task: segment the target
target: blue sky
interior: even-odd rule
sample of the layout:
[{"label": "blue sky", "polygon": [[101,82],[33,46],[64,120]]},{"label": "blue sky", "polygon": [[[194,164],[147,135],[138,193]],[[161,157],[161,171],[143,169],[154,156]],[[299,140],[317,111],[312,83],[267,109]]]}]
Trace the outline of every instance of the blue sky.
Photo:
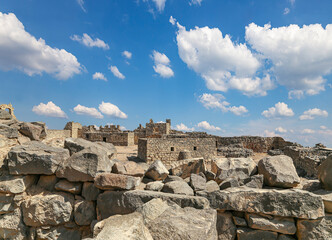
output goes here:
[{"label": "blue sky", "polygon": [[0,103],[13,103],[17,117],[24,121],[45,121],[49,128],[62,129],[67,121],[78,121],[85,125],[119,124],[127,129],[133,129],[152,118],[157,122],[171,117],[173,128],[186,131],[197,130],[224,136],[243,135],[281,136],[308,146],[320,142],[332,146],[331,102],[332,36],[331,1],[279,0],[242,1],[224,0],[64,0],[53,1],[33,0],[24,1],[11,0],[0,0]]}]

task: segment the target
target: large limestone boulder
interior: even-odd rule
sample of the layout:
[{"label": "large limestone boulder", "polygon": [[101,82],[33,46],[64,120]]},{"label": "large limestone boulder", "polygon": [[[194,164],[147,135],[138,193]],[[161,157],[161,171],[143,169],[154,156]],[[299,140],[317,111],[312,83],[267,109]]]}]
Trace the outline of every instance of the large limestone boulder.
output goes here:
[{"label": "large limestone boulder", "polygon": [[173,182],[169,182],[165,184],[164,185],[162,191],[162,192],[178,194],[190,195],[192,196],[194,195],[194,191],[193,190],[186,182],[182,181],[171,181]]},{"label": "large limestone boulder", "polygon": [[155,182],[150,182],[146,184],[145,189],[145,190],[156,191],[161,191],[164,185],[161,181],[153,181]]},{"label": "large limestone boulder", "polygon": [[93,181],[97,174],[107,172],[111,172],[113,164],[108,157],[107,152],[97,147],[90,147],[73,154],[70,158],[63,161],[56,172],[56,176],[60,178],[65,178],[70,181],[75,182],[79,181],[84,182],[89,181]]},{"label": "large limestone boulder", "polygon": [[284,155],[277,156],[273,156],[267,157],[259,161],[258,166],[258,170],[260,174],[264,175],[264,183],[267,185],[272,187],[289,188],[297,186],[300,182],[300,179],[296,171],[292,158]]},{"label": "large limestone boulder", "polygon": [[74,199],[71,195],[62,193],[56,194],[51,194],[43,196],[41,195],[36,195],[31,197],[23,202],[21,206],[22,206],[23,215],[24,223],[28,226],[32,226],[36,227],[40,226],[55,225],[63,224],[70,221],[71,219],[74,201]]},{"label": "large limestone boulder", "polygon": [[186,195],[174,194],[153,191],[139,190],[134,190],[132,191],[107,191],[103,193],[98,196],[97,203],[98,215],[103,219],[113,215],[120,214],[128,214],[134,212],[144,204],[152,199],[159,198],[165,201],[170,201],[175,203],[181,207],[191,207],[201,209],[209,208],[209,203],[207,199],[203,197],[190,196]]},{"label": "large limestone boulder", "polygon": [[37,176],[30,175],[24,176],[15,176],[10,175],[6,176],[1,176],[0,179],[0,193],[7,193],[16,194],[24,192],[26,189],[36,182],[37,178]]},{"label": "large limestone boulder", "polygon": [[174,165],[170,170],[170,173],[173,175],[178,176],[184,179],[190,177],[190,176],[193,172],[193,174],[205,173],[206,169],[204,159],[191,159],[187,160],[182,160],[177,162],[175,167]]},{"label": "large limestone boulder", "polygon": [[216,180],[219,184],[220,183],[226,179],[229,178],[243,179],[248,178],[248,177],[257,173],[257,164],[250,158],[215,158],[211,163],[211,171],[217,175]]},{"label": "large limestone boulder", "polygon": [[140,240],[153,240],[152,236],[147,228],[144,224],[143,217],[141,213],[136,212],[131,214],[125,215],[118,215],[110,217],[102,221],[97,223],[94,227],[94,238],[92,239],[99,240],[127,240],[131,239]]},{"label": "large limestone boulder", "polygon": [[6,137],[7,138],[11,139],[14,138],[18,138],[18,132],[17,128],[14,128],[0,123],[0,134]]},{"label": "large limestone boulder", "polygon": [[17,208],[12,212],[4,215],[0,215],[0,239],[11,239],[20,240],[27,239],[27,233],[26,235],[27,229],[22,220],[21,212],[19,208]]},{"label": "large limestone boulder", "polygon": [[299,240],[303,240],[322,239],[327,240],[331,239],[332,233],[332,214],[326,214],[326,216],[320,219],[315,220],[299,219],[298,218],[297,225],[297,231],[296,235]]},{"label": "large limestone boulder", "polygon": [[140,165],[132,161],[126,161],[122,162],[118,161],[120,162],[115,162],[113,166],[112,171],[114,173],[120,174],[133,176],[138,177],[144,177],[142,176],[146,173],[145,172],[144,168]]},{"label": "large limestone boulder", "polygon": [[202,175],[195,174],[191,174],[190,179],[190,184],[193,189],[195,192],[198,191],[202,191],[206,190],[206,181],[205,177],[200,176]]},{"label": "large limestone boulder", "polygon": [[332,191],[332,155],[330,155],[318,168],[318,178],[321,182],[324,188],[324,189]]},{"label": "large limestone boulder", "polygon": [[156,181],[163,180],[168,176],[169,172],[164,165],[160,160],[156,160],[151,164],[145,174],[145,176],[152,179]]},{"label": "large limestone boulder", "polygon": [[308,219],[315,219],[323,217],[325,215],[323,202],[321,197],[309,192],[295,189],[285,190],[263,189],[257,189],[240,187],[238,188],[230,188],[226,190],[212,192],[205,195],[209,200],[211,207],[215,208],[215,209],[239,211],[253,213],[261,213],[285,217],[292,217]]},{"label": "large limestone boulder", "polygon": [[20,126],[19,132],[25,136],[29,137],[32,140],[37,140],[37,141],[41,139],[41,136],[44,130],[45,133],[45,131],[42,126],[34,124],[27,122],[23,122]]},{"label": "large limestone boulder", "polygon": [[80,138],[66,138],[64,144],[65,148],[67,148],[70,152],[71,155],[78,152],[91,147],[99,148],[106,152],[109,159],[111,160],[117,157],[117,151],[114,145],[110,143],[102,142],[94,142],[88,141],[84,139]]},{"label": "large limestone boulder", "polygon": [[31,141],[24,144],[16,146],[11,149],[8,154],[8,166],[10,173],[14,175],[29,174],[36,174],[51,175],[55,173],[58,168],[59,164],[69,158],[69,151],[66,149],[51,147],[40,142],[35,141]]},{"label": "large limestone boulder", "polygon": [[131,190],[138,186],[142,180],[138,177],[134,177],[126,175],[110,173],[104,173],[96,176],[94,180],[94,183],[97,188],[104,190]]}]

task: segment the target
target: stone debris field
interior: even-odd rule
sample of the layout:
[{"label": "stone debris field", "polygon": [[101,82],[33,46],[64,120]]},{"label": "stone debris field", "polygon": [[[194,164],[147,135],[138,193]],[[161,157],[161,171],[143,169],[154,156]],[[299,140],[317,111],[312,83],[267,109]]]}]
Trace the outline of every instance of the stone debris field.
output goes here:
[{"label": "stone debris field", "polygon": [[152,119],[145,127],[141,125],[133,131],[122,131],[119,126],[94,127],[72,122],[67,123],[64,130],[50,130],[41,122],[22,122],[16,119],[11,105],[1,105],[0,112],[0,239],[48,239],[87,239],[178,240],[294,240],[332,240],[332,150],[320,144],[310,148],[286,141],[280,137],[255,137],[251,136],[231,137],[214,136],[203,132],[180,132],[171,129],[171,119],[163,123],[154,123]]}]

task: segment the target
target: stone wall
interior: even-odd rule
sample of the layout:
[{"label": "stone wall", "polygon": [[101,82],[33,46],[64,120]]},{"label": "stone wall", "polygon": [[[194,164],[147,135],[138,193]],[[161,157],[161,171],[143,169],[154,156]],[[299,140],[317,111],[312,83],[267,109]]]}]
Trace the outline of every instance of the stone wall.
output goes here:
[{"label": "stone wall", "polygon": [[139,139],[138,144],[138,157],[148,162],[156,160],[160,160],[167,164],[179,160],[179,156],[181,151],[190,151],[193,158],[204,158],[205,160],[209,160],[213,157],[217,155],[216,142],[215,138],[172,138],[165,137],[161,138],[151,138]]},{"label": "stone wall", "polygon": [[130,146],[134,145],[134,133],[130,132],[121,132],[117,133],[117,132],[112,133],[104,132],[86,132],[82,134],[82,138],[93,142],[100,141],[111,143],[115,145],[116,146]]},{"label": "stone wall", "polygon": [[66,138],[71,137],[71,130],[60,130],[48,129],[47,132],[47,138]]}]

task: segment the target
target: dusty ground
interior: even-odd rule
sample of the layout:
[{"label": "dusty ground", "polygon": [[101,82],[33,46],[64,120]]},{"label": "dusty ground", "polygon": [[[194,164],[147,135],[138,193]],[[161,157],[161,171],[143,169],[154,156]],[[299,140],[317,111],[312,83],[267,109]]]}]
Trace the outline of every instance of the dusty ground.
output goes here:
[{"label": "dusty ground", "polygon": [[254,153],[254,156],[253,154],[252,158],[256,163],[260,162],[258,161],[265,157],[269,155],[266,153]]},{"label": "dusty ground", "polygon": [[133,158],[137,157],[138,146],[136,145],[132,146],[116,146],[117,152],[117,159],[123,161],[128,160],[128,158]]}]

